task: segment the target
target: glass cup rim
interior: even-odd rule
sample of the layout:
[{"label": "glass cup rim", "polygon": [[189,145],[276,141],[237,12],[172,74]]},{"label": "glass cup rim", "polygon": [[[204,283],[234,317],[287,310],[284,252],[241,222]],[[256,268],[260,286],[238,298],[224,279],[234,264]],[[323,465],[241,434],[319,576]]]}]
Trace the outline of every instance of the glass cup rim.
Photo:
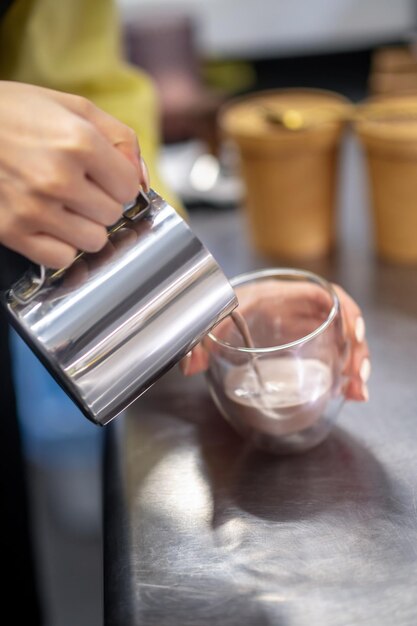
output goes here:
[{"label": "glass cup rim", "polygon": [[283,276],[291,277],[306,278],[320,286],[328,292],[332,299],[332,306],[326,319],[312,332],[291,342],[274,346],[251,348],[244,346],[234,346],[218,338],[211,331],[206,335],[210,340],[226,349],[237,353],[256,354],[266,354],[298,347],[314,339],[323,333],[330,325],[340,311],[340,301],[331,283],[324,278],[310,271],[293,268],[268,268],[260,270],[256,270],[238,275],[229,280],[233,288],[246,283],[252,282],[259,279]]}]

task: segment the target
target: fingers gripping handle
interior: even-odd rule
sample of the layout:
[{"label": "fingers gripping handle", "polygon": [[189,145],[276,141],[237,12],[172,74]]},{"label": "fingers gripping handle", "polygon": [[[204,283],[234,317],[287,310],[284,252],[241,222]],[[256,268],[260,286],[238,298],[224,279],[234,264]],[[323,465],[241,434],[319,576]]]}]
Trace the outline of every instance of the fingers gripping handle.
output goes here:
[{"label": "fingers gripping handle", "polygon": [[[39,273],[34,270],[29,272],[9,290],[8,295],[9,299],[14,300],[23,305],[31,301],[34,297],[42,288],[45,284],[48,276],[60,275],[67,268],[63,268],[59,270],[51,270],[43,265],[39,265]],[[127,221],[135,221],[141,217],[150,205],[150,200],[144,192],[140,191],[138,195],[132,202],[128,203],[123,206],[123,214],[119,221],[114,225],[108,228],[108,235],[117,230]],[[75,257],[74,261],[85,253],[81,252]]]}]

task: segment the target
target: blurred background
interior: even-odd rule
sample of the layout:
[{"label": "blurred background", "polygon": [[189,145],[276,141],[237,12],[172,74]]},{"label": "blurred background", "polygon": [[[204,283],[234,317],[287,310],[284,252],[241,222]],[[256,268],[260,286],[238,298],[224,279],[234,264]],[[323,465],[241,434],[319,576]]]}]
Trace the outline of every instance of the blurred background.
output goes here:
[{"label": "blurred background", "polygon": [[[265,89],[281,87],[310,87],[334,90],[356,103],[371,95],[413,93],[417,91],[417,0],[249,0],[118,0],[123,28],[123,42],[126,58],[152,75],[160,96],[162,124],[162,141],[160,163],[162,174],[189,210],[191,223],[201,208],[218,213],[239,210],[244,192],[235,165],[235,156],[219,134],[217,122],[218,111],[231,98]],[[97,626],[102,623],[101,482],[102,432],[83,418],[18,338],[13,336],[13,347],[16,357],[15,377],[31,482],[40,575],[49,624],[53,626]]]}]

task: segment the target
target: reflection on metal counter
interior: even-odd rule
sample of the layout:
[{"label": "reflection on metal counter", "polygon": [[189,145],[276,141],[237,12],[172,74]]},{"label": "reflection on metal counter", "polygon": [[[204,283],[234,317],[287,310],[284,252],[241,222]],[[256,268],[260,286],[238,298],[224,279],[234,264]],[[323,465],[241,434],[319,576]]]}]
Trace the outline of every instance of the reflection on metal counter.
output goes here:
[{"label": "reflection on metal counter", "polygon": [[[415,591],[417,580],[417,525],[413,500],[416,487],[417,465],[413,439],[389,436],[388,419],[398,433],[398,414],[381,419],[380,408],[366,415],[347,415],[324,443],[305,454],[280,458],[257,451],[232,431],[218,413],[208,395],[203,378],[183,380],[178,372],[171,373],[129,410],[126,420],[115,423],[107,452],[105,530],[105,625],[111,626],[353,626],[360,623],[372,626],[414,626],[417,618]],[[417,425],[415,420],[403,419],[401,429],[416,437]]]}]

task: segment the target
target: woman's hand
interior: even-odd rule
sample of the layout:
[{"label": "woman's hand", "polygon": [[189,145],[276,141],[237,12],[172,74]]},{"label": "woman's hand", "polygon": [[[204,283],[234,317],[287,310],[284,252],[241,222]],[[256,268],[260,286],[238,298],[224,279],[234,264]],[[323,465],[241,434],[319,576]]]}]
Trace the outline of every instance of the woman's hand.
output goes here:
[{"label": "woman's hand", "polygon": [[[329,309],[329,301],[324,291],[309,284],[304,283],[282,286],[268,280],[256,285],[242,286],[236,289],[239,301],[239,310],[249,322],[254,311],[258,315],[263,313],[264,323],[261,330],[267,335],[272,333],[274,323],[279,317],[279,311],[285,305],[285,315],[282,319],[291,320],[291,328],[287,329],[280,325],[280,332],[284,334],[289,341],[307,334],[316,328],[326,319]],[[345,337],[350,348],[344,372],[347,380],[344,390],[345,398],[362,402],[368,400],[367,382],[370,374],[369,350],[365,337],[365,324],[359,307],[349,295],[339,286],[333,285],[340,301]],[[180,363],[181,370],[188,376],[204,371],[208,367],[209,355],[200,343]],[[232,333],[230,320],[225,320],[218,328],[217,335]],[[283,297],[282,289],[285,289],[285,298]]]},{"label": "woman's hand", "polygon": [[365,323],[360,308],[352,298],[338,285],[333,285],[339,298],[346,337],[350,345],[350,349],[346,366],[344,372],[348,379],[344,392],[346,399],[361,401],[368,401],[369,397],[367,383],[370,376],[371,370],[369,348],[365,336]]},{"label": "woman's hand", "polygon": [[53,268],[63,267],[71,263],[79,249],[94,253],[104,246],[107,240],[106,227],[116,222],[122,213],[123,204],[135,198],[140,187],[149,188],[148,176],[134,131],[101,110],[84,98],[29,85],[3,81],[0,85],[0,243],[25,256],[34,262]]}]

